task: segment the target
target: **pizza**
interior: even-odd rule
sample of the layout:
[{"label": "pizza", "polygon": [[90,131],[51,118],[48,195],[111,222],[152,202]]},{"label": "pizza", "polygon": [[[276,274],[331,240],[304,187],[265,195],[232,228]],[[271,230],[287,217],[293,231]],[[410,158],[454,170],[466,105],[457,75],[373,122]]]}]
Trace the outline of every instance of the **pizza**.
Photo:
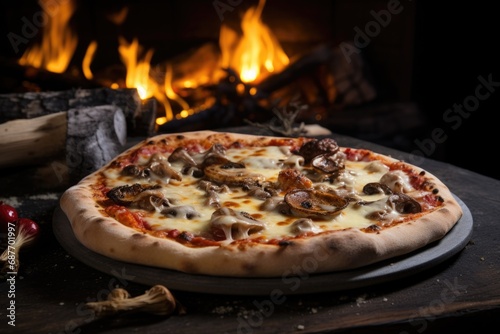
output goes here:
[{"label": "pizza", "polygon": [[295,268],[305,268],[310,274],[351,270],[417,251],[444,237],[463,215],[462,209],[446,185],[430,172],[411,164],[367,149],[342,147],[332,138],[262,136],[210,131],[194,131],[182,133],[160,134],[140,142],[117,156],[110,162],[66,190],[61,197],[60,204],[78,241],[90,250],[115,260],[192,274],[238,277],[278,277],[289,274]]}]

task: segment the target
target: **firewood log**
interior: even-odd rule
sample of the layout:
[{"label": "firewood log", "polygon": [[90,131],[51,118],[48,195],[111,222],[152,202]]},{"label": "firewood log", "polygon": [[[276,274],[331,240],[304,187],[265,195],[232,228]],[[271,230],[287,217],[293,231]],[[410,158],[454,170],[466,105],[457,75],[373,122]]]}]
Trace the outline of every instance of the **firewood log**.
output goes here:
[{"label": "firewood log", "polygon": [[71,181],[77,181],[102,166],[123,150],[127,139],[127,133],[125,116],[119,106],[109,105],[104,106],[72,108],[67,111],[47,115],[34,118],[10,121],[0,125],[0,168],[41,164],[56,158],[65,157],[69,177]]},{"label": "firewood log", "polygon": [[0,94],[0,124],[9,121],[20,119],[29,119],[68,110],[72,108],[87,107],[92,107],[104,105],[114,105],[119,107],[122,111],[127,122],[127,126],[129,135],[150,135],[154,129],[154,120],[156,117],[156,110],[144,110],[152,106],[156,108],[155,104],[143,102],[140,98],[136,89],[132,89],[124,88],[120,89],[102,88],[96,88],[92,89],[75,89],[60,91],[38,92],[32,92],[9,94]]}]

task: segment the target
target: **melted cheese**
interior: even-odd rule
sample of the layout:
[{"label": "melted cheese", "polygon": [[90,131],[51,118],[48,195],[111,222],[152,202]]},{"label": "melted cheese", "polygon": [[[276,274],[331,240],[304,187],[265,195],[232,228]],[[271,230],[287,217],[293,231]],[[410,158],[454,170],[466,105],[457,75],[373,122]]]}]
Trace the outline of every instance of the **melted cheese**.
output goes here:
[{"label": "melted cheese", "polygon": [[[321,183],[315,182],[314,185],[334,189],[343,194],[348,194],[356,199],[372,203],[365,205],[349,204],[340,214],[328,219],[314,219],[311,224],[302,226],[302,231],[317,233],[324,231],[352,228],[365,228],[375,223],[366,216],[376,211],[385,212],[388,220],[400,216],[386,204],[386,194],[366,195],[361,192],[365,184],[384,180],[391,185],[395,183],[401,184],[406,188],[410,183],[396,172],[388,172],[388,167],[379,162],[345,161],[345,170],[331,183],[327,181]],[[179,212],[175,216],[164,212],[147,212],[142,214],[153,230],[172,230],[187,231],[196,235],[207,236],[215,224],[222,228],[229,241],[231,225],[238,219],[234,217],[223,217],[212,220],[212,215],[218,207],[211,205],[206,191],[198,186],[200,179],[183,173],[181,182],[167,178],[163,179],[154,178],[154,182],[161,185],[160,191],[168,198],[174,208],[173,212]],[[301,218],[282,214],[279,209],[279,199],[267,199],[269,206],[264,205],[266,199],[252,197],[240,187],[232,187],[230,191],[217,192],[218,199],[217,203],[222,207],[230,208],[236,212],[244,212],[257,220],[265,223],[264,229],[249,235],[249,238],[262,237],[266,239],[280,238],[295,235],[301,231],[296,222]],[[259,148],[227,149],[225,157],[231,161],[243,163],[253,173],[261,174],[270,182],[276,182],[279,171],[290,166],[299,170],[304,169],[302,158],[281,147],[257,147]],[[105,173],[110,188],[127,184],[139,183],[150,184],[152,179],[139,179],[129,176],[121,176],[118,169],[108,169]],[[170,167],[180,172],[184,166],[182,162],[173,162]],[[188,207],[195,208],[197,214],[186,214]],[[196,161],[201,161],[202,153],[194,157]],[[140,163],[148,163],[144,158]],[[239,231],[245,235],[246,231]]]},{"label": "melted cheese", "polygon": [[403,172],[399,170],[395,170],[387,173],[382,176],[380,182],[388,186],[392,191],[399,192],[409,192],[414,190],[410,183],[409,177]]}]

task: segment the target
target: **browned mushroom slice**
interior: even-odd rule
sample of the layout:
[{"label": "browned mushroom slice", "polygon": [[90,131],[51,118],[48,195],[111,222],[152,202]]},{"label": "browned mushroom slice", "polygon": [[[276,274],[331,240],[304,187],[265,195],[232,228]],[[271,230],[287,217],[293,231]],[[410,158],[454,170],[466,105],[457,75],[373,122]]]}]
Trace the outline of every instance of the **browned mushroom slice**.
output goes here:
[{"label": "browned mushroom slice", "polygon": [[329,138],[325,138],[323,139],[310,141],[306,143],[299,149],[298,154],[304,157],[305,163],[308,163],[315,157],[322,154],[332,154],[336,153],[339,149],[337,142],[333,139]]},{"label": "browned mushroom slice", "polygon": [[202,169],[196,166],[185,166],[181,169],[181,173],[185,175],[191,176],[196,178],[200,178],[203,177],[204,174]]},{"label": "browned mushroom slice", "polygon": [[245,165],[240,163],[233,162],[226,158],[222,156],[215,155],[211,155],[204,159],[202,166],[204,168],[211,165],[221,165],[225,167],[223,168],[245,168]]},{"label": "browned mushroom slice", "polygon": [[203,190],[207,192],[212,191],[214,191],[218,193],[228,193],[232,191],[226,185],[218,186],[208,181],[203,180],[198,183],[198,187]]},{"label": "browned mushroom slice", "polygon": [[243,187],[243,190],[247,191],[248,195],[261,200],[265,200],[271,197],[275,196],[279,195],[278,194],[277,190],[273,188],[269,185],[265,186],[266,185],[258,186],[252,185],[248,185]]},{"label": "browned mushroom slice", "polygon": [[168,161],[171,163],[179,161],[183,162],[185,165],[190,166],[195,166],[197,165],[194,159],[189,154],[186,149],[182,147],[178,147],[172,152],[168,158]]},{"label": "browned mushroom slice", "polygon": [[206,192],[207,199],[206,204],[210,206],[219,207],[220,207],[220,199],[218,195],[218,193],[227,193],[231,192],[231,191],[227,185],[224,185],[218,186],[210,182],[205,180],[201,180],[198,185],[198,187]]},{"label": "browned mushroom slice", "polygon": [[262,184],[265,180],[264,176],[260,174],[250,172],[244,168],[244,165],[235,163],[227,163],[220,165],[221,164],[210,165],[204,168],[204,173],[206,178],[211,181],[215,182],[219,184],[231,186],[258,185]]},{"label": "browned mushroom slice", "polygon": [[224,156],[226,155],[226,151],[223,145],[218,143],[213,144],[209,150],[205,151],[204,156],[207,157],[211,155],[215,155]]},{"label": "browned mushroom slice", "polygon": [[138,194],[132,201],[131,206],[148,211],[156,211],[160,212],[166,208],[171,206],[171,203],[169,199],[165,198],[165,195],[161,191],[154,189],[146,190]]},{"label": "browned mushroom slice", "polygon": [[172,168],[170,164],[166,158],[160,154],[156,153],[157,154],[153,154],[147,164],[143,165],[129,165],[122,169],[121,174],[127,176],[131,176],[139,178],[146,178],[148,179],[154,176],[182,181],[182,177],[181,173],[176,170]]},{"label": "browned mushroom slice", "polygon": [[338,172],[346,167],[344,163],[345,159],[345,156],[342,152],[341,154],[337,153],[332,153],[322,154],[315,157],[311,160],[311,165],[316,168],[325,173],[330,174]]},{"label": "browned mushroom slice", "polygon": [[162,186],[156,185],[145,185],[137,183],[136,184],[120,186],[114,188],[108,191],[106,195],[117,204],[127,206],[132,204],[139,194],[145,191],[158,189]]},{"label": "browned mushroom slice", "polygon": [[389,195],[393,193],[392,191],[387,185],[376,182],[370,182],[372,183],[367,183],[363,188],[363,193],[369,195],[380,194],[384,194]]},{"label": "browned mushroom slice", "polygon": [[220,144],[215,144],[211,146],[211,148],[204,152],[203,151],[202,158],[203,160],[198,165],[205,166],[212,164],[219,164],[225,163],[222,161],[229,161],[226,157],[226,151],[224,147]]},{"label": "browned mushroom slice", "polygon": [[151,172],[150,169],[145,166],[139,166],[131,164],[127,166],[122,169],[121,174],[125,176],[131,176],[139,178],[149,178]]},{"label": "browned mushroom slice", "polygon": [[200,214],[193,206],[187,205],[182,205],[180,206],[179,206],[164,208],[161,212],[163,215],[174,218],[192,219],[200,216]]},{"label": "browned mushroom slice", "polygon": [[[272,196],[272,197],[265,199],[264,202],[259,205],[259,209],[263,211],[272,211],[276,210],[279,212],[290,213],[289,210],[289,206],[285,203],[283,198],[280,196]],[[284,209],[283,211],[281,210]]]},{"label": "browned mushroom slice", "polygon": [[176,170],[172,168],[169,162],[165,160],[159,160],[161,161],[156,161],[151,163],[149,166],[150,170],[157,176],[164,178],[175,179],[173,180],[181,181],[182,177],[181,173]]},{"label": "browned mushroom slice", "polygon": [[264,222],[257,220],[244,212],[238,212],[226,207],[222,207],[215,211],[212,215],[210,223],[213,230],[222,231],[224,239],[229,242],[235,240],[245,239],[249,237],[250,234],[256,233],[266,228],[266,224]]},{"label": "browned mushroom slice", "polygon": [[396,193],[389,196],[388,201],[393,204],[396,211],[403,214],[412,213],[418,213],[422,211],[421,205],[417,201],[411,197],[405,194],[401,193]]},{"label": "browned mushroom slice", "polygon": [[294,189],[286,194],[284,198],[285,202],[289,205],[293,215],[301,217],[314,218],[330,218],[339,214],[341,210],[345,208],[350,202],[346,199],[331,193],[323,192],[312,189]]}]

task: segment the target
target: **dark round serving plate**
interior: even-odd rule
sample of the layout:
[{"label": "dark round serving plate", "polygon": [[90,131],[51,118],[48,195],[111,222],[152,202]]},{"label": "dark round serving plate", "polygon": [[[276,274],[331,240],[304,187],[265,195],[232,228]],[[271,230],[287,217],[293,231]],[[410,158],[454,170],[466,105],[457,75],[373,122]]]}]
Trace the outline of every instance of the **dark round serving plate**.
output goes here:
[{"label": "dark round serving plate", "polygon": [[58,241],[69,254],[89,266],[102,272],[130,281],[147,285],[153,285],[160,284],[174,290],[215,294],[238,295],[268,295],[274,291],[278,291],[283,294],[300,294],[347,290],[404,278],[435,266],[453,256],[462,250],[468,242],[472,234],[473,220],[469,209],[459,198],[455,196],[463,211],[463,215],[453,228],[444,238],[408,255],[385,261],[353,270],[320,274],[304,274],[297,276],[287,275],[275,278],[240,278],[198,275],[188,274],[172,270],[134,264],[114,260],[89,250],[78,241],[74,235],[68,219],[60,208],[55,210],[53,218],[53,230]]}]

